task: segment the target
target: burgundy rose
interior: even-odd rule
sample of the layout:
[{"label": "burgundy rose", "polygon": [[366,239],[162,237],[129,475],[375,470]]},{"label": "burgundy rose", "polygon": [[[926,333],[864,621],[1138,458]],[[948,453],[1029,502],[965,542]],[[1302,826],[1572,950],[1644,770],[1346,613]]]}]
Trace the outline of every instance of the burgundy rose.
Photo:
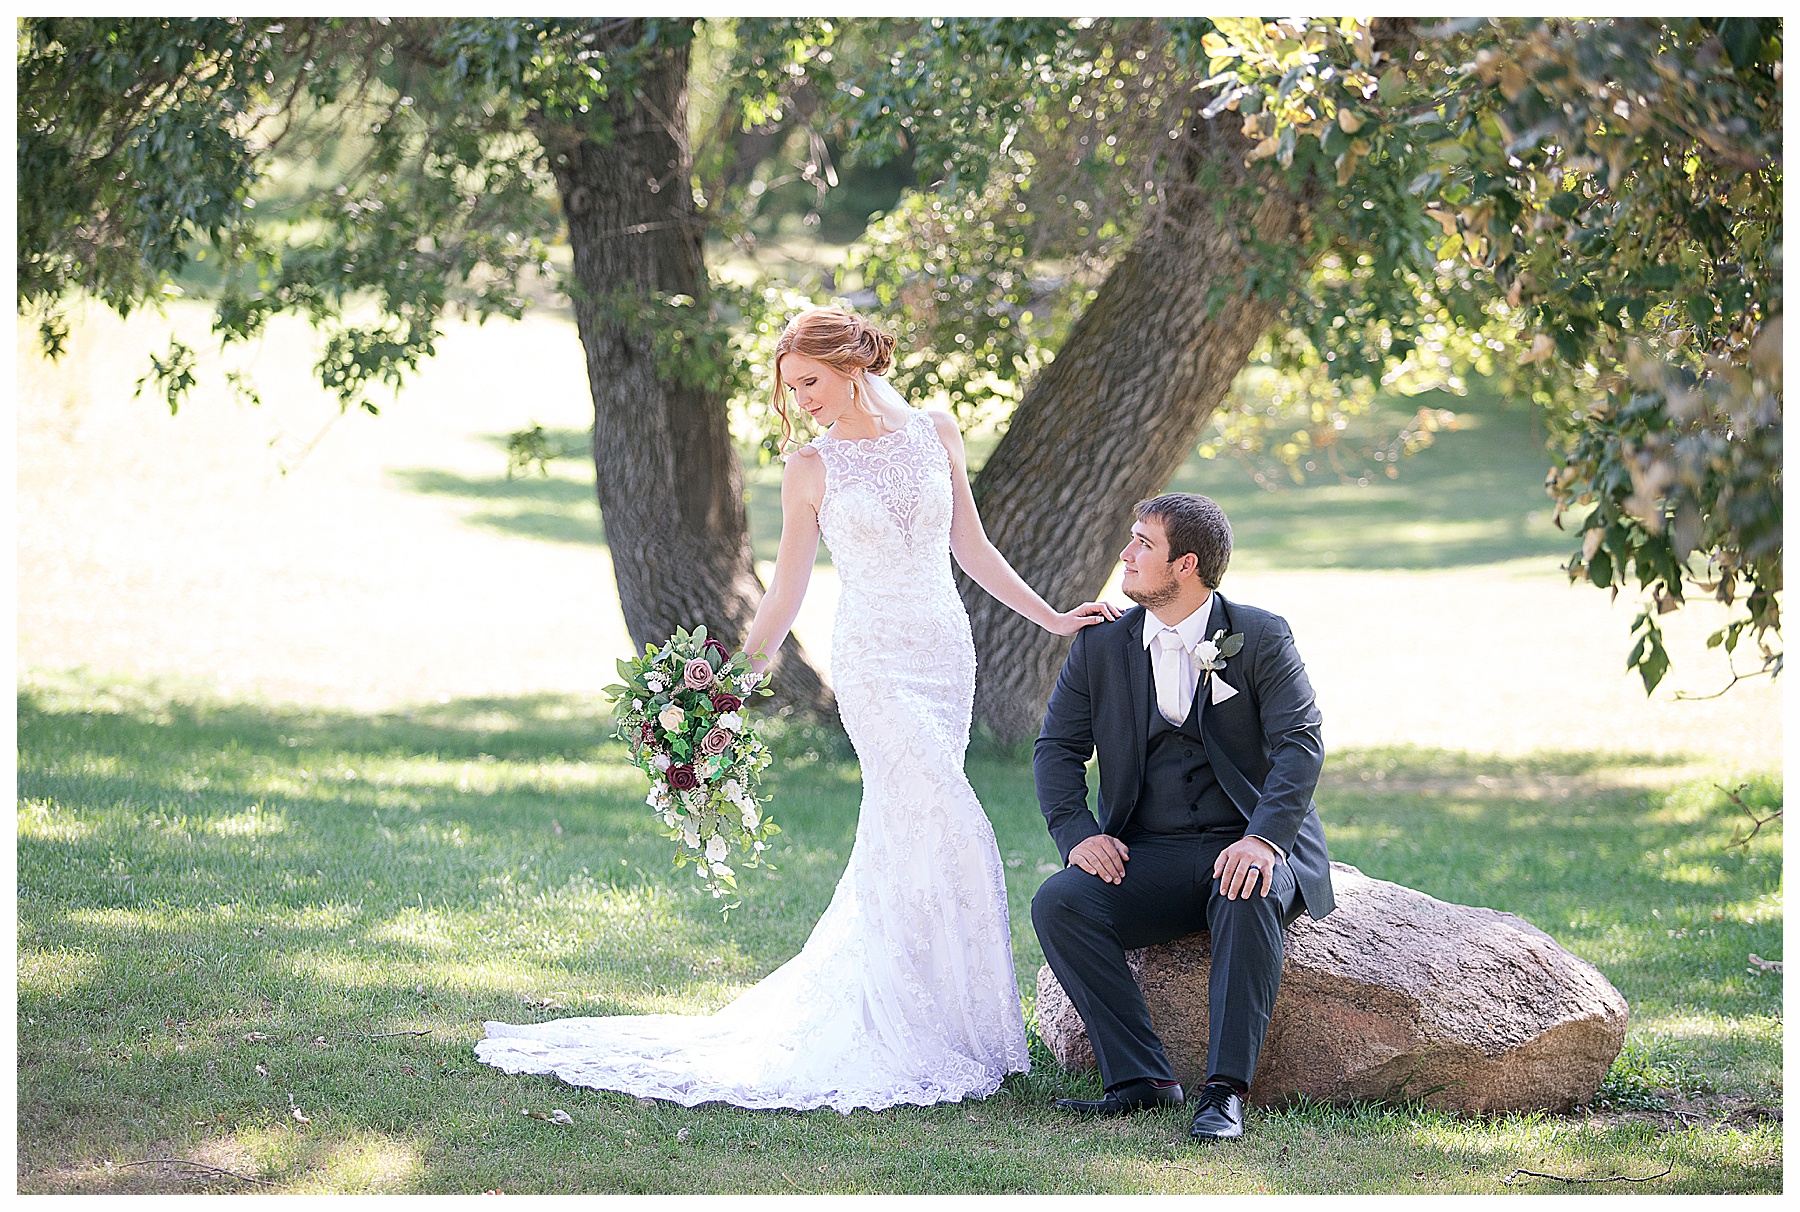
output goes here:
[{"label": "burgundy rose", "polygon": [[722,661],[730,659],[730,652],[722,643],[713,638],[708,638],[703,645],[703,652],[709,650],[713,650],[718,652]]},{"label": "burgundy rose", "polygon": [[691,765],[683,764],[677,764],[670,767],[667,774],[670,787],[677,791],[683,791],[695,789],[699,786],[699,779]]},{"label": "burgundy rose", "polygon": [[683,682],[686,687],[695,690],[704,690],[713,684],[715,679],[711,666],[704,658],[694,658],[686,663],[683,673]]},{"label": "burgundy rose", "polygon": [[715,727],[706,733],[699,743],[699,749],[702,754],[710,756],[722,753],[731,745],[731,734],[722,728]]},{"label": "burgundy rose", "polygon": [[740,710],[743,705],[742,700],[737,696],[724,691],[714,691],[710,697],[715,711],[721,714]]}]

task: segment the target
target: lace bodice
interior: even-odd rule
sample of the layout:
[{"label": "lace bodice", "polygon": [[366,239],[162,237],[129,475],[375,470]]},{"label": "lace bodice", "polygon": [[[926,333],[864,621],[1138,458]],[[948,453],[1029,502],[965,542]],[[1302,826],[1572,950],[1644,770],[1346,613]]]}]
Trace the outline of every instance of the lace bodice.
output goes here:
[{"label": "lace bodice", "polygon": [[819,515],[821,531],[847,592],[912,592],[923,581],[936,589],[949,582],[949,541],[953,507],[949,457],[928,414],[912,408],[900,428],[877,438],[853,441],[821,436],[810,443],[824,460],[827,484]]}]

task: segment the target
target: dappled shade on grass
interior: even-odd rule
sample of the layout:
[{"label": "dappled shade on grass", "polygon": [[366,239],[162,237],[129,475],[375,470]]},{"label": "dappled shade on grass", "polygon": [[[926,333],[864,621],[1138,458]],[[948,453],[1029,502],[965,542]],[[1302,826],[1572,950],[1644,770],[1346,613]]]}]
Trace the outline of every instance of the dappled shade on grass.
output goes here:
[{"label": "dappled shade on grass", "polygon": [[402,468],[389,473],[394,479],[416,493],[453,497],[484,505],[464,515],[464,523],[505,534],[545,541],[604,546],[605,536],[589,466],[585,469],[586,480],[526,473],[509,477],[502,475],[475,477],[435,468]]},{"label": "dappled shade on grass", "polygon": [[[675,870],[597,701],[553,696],[454,700],[378,715],[175,698],[148,686],[72,676],[29,678],[19,703],[19,1177],[23,1190],[178,1189],[180,1178],[116,1165],[148,1156],[192,1156],[302,1190],[710,1191],[1491,1190],[1517,1164],[1574,1173],[1677,1167],[1657,1191],[1775,1190],[1780,1182],[1780,1128],[1755,1118],[1664,1136],[1653,1124],[1524,1117],[1468,1123],[1410,1109],[1301,1108],[1253,1116],[1251,1139],[1229,1156],[1189,1150],[1179,1113],[1073,1128],[1048,1108],[1052,1096],[1095,1089],[1095,1077],[1060,1074],[1039,1045],[1033,1067],[986,1102],[841,1117],[655,1105],[487,1069],[471,1056],[482,1020],[713,1009],[796,952],[831,894],[853,839],[860,784],[841,735],[779,728],[771,810],[782,826],[772,872],[746,881],[743,908],[728,922]],[[1654,778],[1660,758],[1558,753],[1514,761],[1420,749],[1333,754],[1319,799],[1335,857],[1438,896],[1517,911],[1602,968],[1635,1006],[1630,1073],[1763,1103],[1779,1101],[1779,978],[1743,972],[1746,952],[1780,955],[1779,835],[1730,848],[1734,808],[1706,784]],[[1055,863],[1021,754],[978,751],[969,765],[1005,861],[1021,990],[1028,998],[1041,955],[1028,923],[1029,897]],[[555,1107],[576,1117],[567,1130],[520,1114]],[[1747,793],[1758,803],[1779,802],[1780,784],[1763,778]]]},{"label": "dappled shade on grass", "polygon": [[1391,433],[1400,429],[1420,402],[1455,411],[1459,428],[1437,434],[1433,445],[1396,464],[1393,480],[1380,472],[1385,465],[1351,458],[1347,483],[1329,469],[1322,454],[1302,487],[1279,479],[1275,491],[1258,487],[1234,459],[1190,457],[1169,490],[1200,492],[1215,498],[1232,520],[1239,566],[1256,568],[1429,569],[1486,564],[1529,557],[1566,557],[1578,544],[1551,524],[1552,507],[1542,487],[1549,460],[1529,403],[1502,403],[1478,380],[1464,398],[1440,393],[1409,400],[1383,395],[1376,410],[1353,427],[1347,440],[1353,451],[1359,431]]}]

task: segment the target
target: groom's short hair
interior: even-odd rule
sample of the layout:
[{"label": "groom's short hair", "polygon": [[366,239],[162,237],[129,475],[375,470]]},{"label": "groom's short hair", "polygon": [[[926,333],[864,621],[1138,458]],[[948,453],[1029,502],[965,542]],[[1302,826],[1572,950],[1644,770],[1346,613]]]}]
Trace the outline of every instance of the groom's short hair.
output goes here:
[{"label": "groom's short hair", "polygon": [[1169,544],[1169,561],[1173,562],[1186,554],[1195,554],[1197,561],[1197,575],[1209,589],[1217,589],[1230,560],[1233,541],[1229,522],[1223,510],[1210,498],[1198,494],[1174,492],[1139,502],[1135,510],[1139,522],[1154,516],[1161,521]]}]

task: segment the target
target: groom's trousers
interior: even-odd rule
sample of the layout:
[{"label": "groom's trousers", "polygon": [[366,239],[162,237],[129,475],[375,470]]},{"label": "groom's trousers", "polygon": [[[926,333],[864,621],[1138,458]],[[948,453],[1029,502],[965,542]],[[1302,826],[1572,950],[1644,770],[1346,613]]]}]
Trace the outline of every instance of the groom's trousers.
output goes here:
[{"label": "groom's trousers", "polygon": [[1283,930],[1303,908],[1293,875],[1286,862],[1277,862],[1268,896],[1226,899],[1211,871],[1220,851],[1244,835],[1241,829],[1179,834],[1127,830],[1121,838],[1129,850],[1123,881],[1115,886],[1071,864],[1047,879],[1033,899],[1032,917],[1049,964],[1085,1023],[1106,1087],[1135,1079],[1173,1080],[1174,1072],[1152,1025],[1148,1007],[1126,961],[1125,952],[1205,930],[1211,933],[1212,954],[1208,1006],[1209,1050],[1205,1077],[1228,1077],[1248,1086],[1253,1078],[1278,986],[1283,958]]}]

